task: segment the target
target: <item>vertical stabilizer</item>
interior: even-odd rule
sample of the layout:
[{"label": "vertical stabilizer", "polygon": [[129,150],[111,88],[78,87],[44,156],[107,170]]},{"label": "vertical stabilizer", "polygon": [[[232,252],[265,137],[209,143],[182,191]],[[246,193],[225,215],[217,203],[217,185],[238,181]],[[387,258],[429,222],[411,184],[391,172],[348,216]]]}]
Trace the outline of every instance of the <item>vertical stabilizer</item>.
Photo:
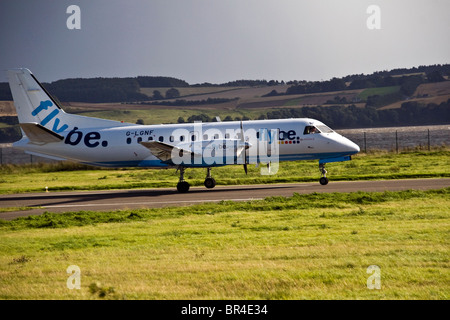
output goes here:
[{"label": "vertical stabilizer", "polygon": [[35,123],[58,134],[76,127],[81,128],[98,128],[131,125],[115,121],[94,118],[75,115],[65,113],[62,109],[35,77],[27,68],[7,70],[10,87],[20,124],[29,123]]}]

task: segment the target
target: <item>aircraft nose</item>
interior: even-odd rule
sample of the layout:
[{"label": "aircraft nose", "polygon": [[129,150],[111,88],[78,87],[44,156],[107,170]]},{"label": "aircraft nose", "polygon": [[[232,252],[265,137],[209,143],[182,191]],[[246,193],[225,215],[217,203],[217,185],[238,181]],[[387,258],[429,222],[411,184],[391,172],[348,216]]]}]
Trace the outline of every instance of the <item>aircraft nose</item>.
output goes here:
[{"label": "aircraft nose", "polygon": [[349,153],[355,154],[360,152],[360,147],[358,145],[346,138],[345,139],[342,144]]}]

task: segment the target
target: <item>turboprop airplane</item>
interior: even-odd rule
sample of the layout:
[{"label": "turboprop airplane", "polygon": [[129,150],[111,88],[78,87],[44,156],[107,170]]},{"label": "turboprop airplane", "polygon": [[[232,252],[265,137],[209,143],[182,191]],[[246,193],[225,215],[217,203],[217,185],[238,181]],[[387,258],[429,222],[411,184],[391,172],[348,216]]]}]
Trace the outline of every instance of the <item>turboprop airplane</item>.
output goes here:
[{"label": "turboprop airplane", "polygon": [[67,114],[27,68],[7,70],[9,82],[23,137],[12,145],[31,154],[59,160],[68,160],[96,166],[116,167],[177,168],[180,174],[177,190],[181,192],[188,192],[190,185],[184,178],[185,168],[207,168],[207,173],[204,184],[207,188],[214,188],[216,181],[211,175],[211,168],[228,165],[243,165],[246,174],[248,164],[261,165],[261,174],[275,174],[281,161],[309,160],[318,159],[321,174],[320,183],[325,186],[328,182],[325,167],[326,163],[351,160],[351,155],[358,153],[361,149],[356,144],[335,132],[320,121],[308,118],[296,119],[194,123],[155,125],[140,125],[71,114]]}]

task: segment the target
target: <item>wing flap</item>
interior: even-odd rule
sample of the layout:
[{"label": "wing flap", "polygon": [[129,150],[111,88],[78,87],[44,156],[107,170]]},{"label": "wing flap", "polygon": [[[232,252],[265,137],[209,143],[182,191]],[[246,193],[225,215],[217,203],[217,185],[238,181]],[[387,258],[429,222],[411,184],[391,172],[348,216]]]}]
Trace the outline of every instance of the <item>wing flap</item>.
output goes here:
[{"label": "wing flap", "polygon": [[157,141],[150,141],[148,142],[140,142],[140,144],[144,146],[150,150],[152,154],[162,161],[171,161],[172,159],[172,153],[174,149],[178,154],[182,153],[186,155],[188,154],[193,155],[197,155],[197,154],[191,151],[161,142]]}]

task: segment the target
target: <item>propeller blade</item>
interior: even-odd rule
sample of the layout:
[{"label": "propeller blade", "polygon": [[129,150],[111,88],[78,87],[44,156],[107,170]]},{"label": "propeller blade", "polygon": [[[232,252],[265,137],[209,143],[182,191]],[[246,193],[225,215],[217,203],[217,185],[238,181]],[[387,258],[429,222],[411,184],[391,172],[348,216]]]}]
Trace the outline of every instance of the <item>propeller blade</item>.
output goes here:
[{"label": "propeller blade", "polygon": [[241,141],[244,142],[244,136],[243,123],[241,119],[240,123],[241,135]]},{"label": "propeller blade", "polygon": [[244,144],[244,149],[242,153],[243,156],[244,170],[247,176],[248,171],[247,164],[247,146],[245,145],[244,131],[243,126],[243,122],[241,119],[240,123],[241,135],[241,142],[243,142]]}]

